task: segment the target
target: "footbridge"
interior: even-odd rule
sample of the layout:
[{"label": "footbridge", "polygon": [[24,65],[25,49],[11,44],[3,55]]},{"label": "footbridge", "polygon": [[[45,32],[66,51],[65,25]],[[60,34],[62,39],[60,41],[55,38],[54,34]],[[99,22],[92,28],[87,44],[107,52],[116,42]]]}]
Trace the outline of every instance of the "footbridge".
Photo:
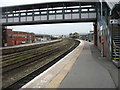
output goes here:
[{"label": "footbridge", "polygon": [[[118,0],[104,0],[104,2],[101,2],[101,0],[69,0],[65,1],[53,2],[48,2],[35,4],[31,4],[14,6],[2,7],[2,22],[3,30],[4,32],[6,26],[23,25],[42,24],[62,23],[84,22],[94,22],[94,43],[102,52],[102,49],[103,49],[103,56],[106,56],[113,60],[117,62],[119,62],[120,58],[120,33],[120,22],[120,1]],[[105,47],[103,48],[101,48],[102,44]],[[3,34],[3,39],[4,39],[4,35]],[[4,40],[3,41],[4,44]]]},{"label": "footbridge", "polygon": [[21,25],[40,24],[57,23],[61,23],[76,22],[95,22],[97,17],[97,3],[95,2],[74,2],[69,1],[65,2],[60,2],[44,3],[37,4],[23,5],[17,6],[3,7],[2,10],[2,20],[3,26]]}]

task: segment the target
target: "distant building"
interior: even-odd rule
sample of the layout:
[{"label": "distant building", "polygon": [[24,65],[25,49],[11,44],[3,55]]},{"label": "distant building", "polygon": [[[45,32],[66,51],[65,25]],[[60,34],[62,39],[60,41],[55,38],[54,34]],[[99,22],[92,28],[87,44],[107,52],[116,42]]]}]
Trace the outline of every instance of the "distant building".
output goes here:
[{"label": "distant building", "polygon": [[66,35],[63,35],[59,36],[59,38],[64,39],[64,38],[68,38],[68,36]]},{"label": "distant building", "polygon": [[70,33],[69,36],[71,38],[79,38],[80,34],[79,36],[79,33],[75,32],[76,33]]},{"label": "distant building", "polygon": [[88,35],[86,34],[80,34],[80,39],[82,40],[86,40],[87,42],[88,38]]},{"label": "distant building", "polygon": [[42,34],[36,34],[35,37],[35,41],[46,41],[51,40],[51,36],[50,35]]},{"label": "distant building", "polygon": [[93,34],[92,32],[88,34],[88,39],[89,41],[93,41],[94,39],[94,32]]},{"label": "distant building", "polygon": [[8,29],[4,31],[3,34],[3,46],[8,46],[19,45],[20,44],[31,43],[35,41],[35,34],[34,33],[30,33],[18,31],[12,31],[12,29]]},{"label": "distant building", "polygon": [[81,40],[92,41],[94,40],[94,33],[91,33],[91,32],[87,34],[81,34],[80,37]]}]

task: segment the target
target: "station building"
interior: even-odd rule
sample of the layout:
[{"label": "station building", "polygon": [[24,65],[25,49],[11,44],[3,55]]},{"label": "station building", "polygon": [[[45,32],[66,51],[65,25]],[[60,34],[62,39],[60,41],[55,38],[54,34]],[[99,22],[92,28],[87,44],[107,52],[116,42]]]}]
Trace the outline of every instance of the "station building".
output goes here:
[{"label": "station building", "polygon": [[33,33],[24,32],[18,31],[14,31],[11,29],[7,29],[7,31],[6,29],[4,33],[3,31],[3,35],[4,39],[3,42],[4,46],[10,46],[22,44],[29,43],[33,43],[35,40],[35,34]]}]

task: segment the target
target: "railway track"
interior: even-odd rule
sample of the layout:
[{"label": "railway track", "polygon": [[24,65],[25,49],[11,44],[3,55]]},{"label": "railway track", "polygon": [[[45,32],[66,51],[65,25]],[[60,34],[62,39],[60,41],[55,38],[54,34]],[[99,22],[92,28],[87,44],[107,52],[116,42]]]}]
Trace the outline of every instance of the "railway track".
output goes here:
[{"label": "railway track", "polygon": [[[18,62],[22,60],[20,59],[25,59],[26,58],[27,60],[27,57],[30,57],[38,53],[40,53],[41,53],[43,48],[45,48],[46,48],[48,51],[49,47],[60,44],[61,42],[62,44],[62,40],[59,44],[59,42],[54,42],[46,45],[45,43],[44,47],[40,47],[35,49],[25,51],[12,54],[3,56],[2,61],[2,63],[1,63],[3,67],[13,62],[13,63],[17,63]],[[44,49],[44,50],[45,50],[46,49]],[[38,52],[38,51],[39,51],[40,52]]]},{"label": "railway track", "polygon": [[28,52],[32,50],[33,51],[37,49],[39,49],[46,46],[60,42],[61,41],[57,41],[55,42],[49,43],[41,44],[36,47],[32,46],[35,48],[31,48],[31,49],[26,51],[26,50],[21,52],[17,52],[12,54],[4,55],[2,57],[2,61],[5,61],[16,57],[22,55],[27,53],[25,52]]},{"label": "railway track", "polygon": [[[28,60],[28,58],[19,62],[10,64],[5,66],[3,69],[3,89],[10,88],[19,88],[26,83],[42,72],[48,68],[59,60],[67,54],[76,47],[79,43],[78,41],[71,40],[67,40],[67,41],[63,43],[57,44],[59,46],[54,47],[54,44],[53,47],[55,48],[50,47],[48,48],[52,48],[48,50],[43,53],[38,53],[30,58]],[[18,75],[22,74],[21,75],[21,76]],[[15,74],[17,75],[12,75]],[[12,80],[10,79],[13,78]],[[18,72],[19,69],[19,73]],[[17,72],[18,74],[16,74]],[[60,45],[61,44],[63,45]],[[26,71],[27,70],[29,71]],[[25,73],[27,74],[24,74]],[[17,77],[14,77],[15,76]]]},{"label": "railway track", "polygon": [[[40,43],[36,43],[23,45],[12,47],[7,47],[2,49],[1,47],[0,50],[2,50],[2,55],[7,56],[9,54],[11,54],[25,51],[35,49],[41,47],[43,47],[50,44],[62,41],[62,38],[61,40],[57,40],[46,42]],[[1,58],[1,57],[0,56],[0,58]],[[3,57],[2,56],[2,58],[3,58]]]},{"label": "railway track", "polygon": [[[12,70],[16,69],[17,68],[23,67],[25,65],[33,62],[44,57],[47,56],[53,53],[54,53],[60,49],[61,49],[61,46],[56,46],[56,44],[51,46],[51,45],[49,47],[45,48],[45,49],[43,48],[44,49],[44,52],[39,52],[39,50],[36,50],[36,52],[34,52],[32,51],[32,56],[29,57],[22,60],[17,60],[17,61],[9,64],[2,67],[3,69],[2,73],[4,74],[4,73],[9,72]],[[62,47],[65,47],[67,45],[71,43],[68,43],[66,44],[65,42],[64,45],[62,45]],[[27,55],[31,54],[31,53],[27,53]],[[40,49],[40,51],[43,51],[43,50]],[[54,49],[51,48],[55,47]],[[57,45],[59,45],[57,44]],[[48,49],[46,50],[46,49]],[[55,46],[56,46],[56,47]],[[37,52],[38,51],[38,52]]]}]

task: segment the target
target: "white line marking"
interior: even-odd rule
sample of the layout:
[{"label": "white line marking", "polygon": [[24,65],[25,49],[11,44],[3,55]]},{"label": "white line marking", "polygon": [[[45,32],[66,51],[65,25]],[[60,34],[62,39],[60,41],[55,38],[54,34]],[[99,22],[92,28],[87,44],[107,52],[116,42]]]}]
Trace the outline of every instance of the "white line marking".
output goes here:
[{"label": "white line marking", "polygon": [[[56,66],[59,65],[59,63],[63,62],[65,60],[65,58],[67,58],[68,56],[71,56],[72,53],[77,50],[78,51],[79,49],[78,48],[81,46],[81,43],[72,51],[56,63],[53,65],[45,71],[42,73],[34,78],[34,79],[33,79],[31,81],[26,84],[24,86],[22,86],[20,90],[22,90],[23,88],[29,88],[29,86],[31,86],[32,84],[35,84],[35,86],[31,88],[43,88],[43,86],[45,86],[46,83],[48,83],[55,75],[53,75],[59,73],[64,66],[69,62],[65,62],[64,65],[61,65],[61,69],[60,70],[56,71],[56,73],[50,73],[48,74],[49,71],[56,67]],[[40,79],[39,83],[35,83],[35,81],[38,81]],[[40,79],[41,77],[44,77],[44,78]],[[47,76],[45,76],[47,74]],[[81,41],[80,41],[81,42]],[[44,76],[45,76],[45,77]]]}]

